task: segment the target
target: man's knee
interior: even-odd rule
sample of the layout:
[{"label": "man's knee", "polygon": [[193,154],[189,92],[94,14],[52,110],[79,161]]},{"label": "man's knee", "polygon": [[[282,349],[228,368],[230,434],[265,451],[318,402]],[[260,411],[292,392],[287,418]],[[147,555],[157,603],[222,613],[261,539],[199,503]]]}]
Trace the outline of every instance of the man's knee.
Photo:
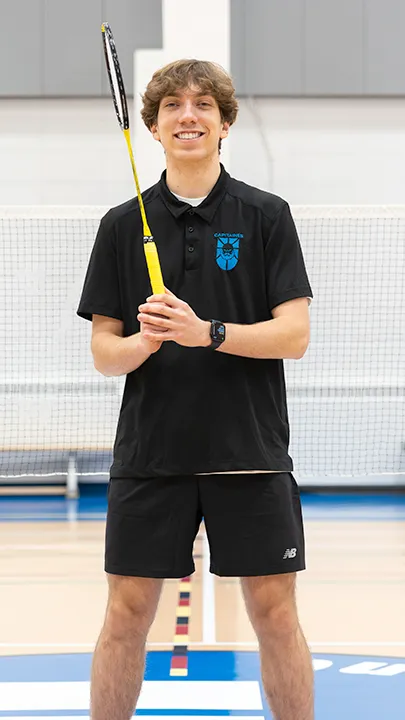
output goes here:
[{"label": "man's knee", "polygon": [[274,637],[283,636],[296,632],[299,625],[295,594],[295,574],[288,574],[284,575],[246,578],[241,579],[242,589],[249,617],[259,639],[266,634]]},{"label": "man's knee", "polygon": [[163,581],[145,578],[137,578],[108,575],[109,595],[106,613],[105,626],[108,630],[110,635],[121,640],[134,640],[134,638],[145,639],[156,614]]}]

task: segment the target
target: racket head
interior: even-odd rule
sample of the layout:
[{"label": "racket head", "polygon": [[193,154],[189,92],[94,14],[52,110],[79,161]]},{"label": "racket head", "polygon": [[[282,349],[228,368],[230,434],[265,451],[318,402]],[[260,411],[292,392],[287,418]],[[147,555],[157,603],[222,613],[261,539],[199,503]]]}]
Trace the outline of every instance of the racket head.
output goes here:
[{"label": "racket head", "polygon": [[103,23],[102,28],[102,34],[105,59],[112,97],[118,121],[122,130],[129,130],[129,119],[127,102],[124,84],[114,39],[111,29],[108,23]]}]

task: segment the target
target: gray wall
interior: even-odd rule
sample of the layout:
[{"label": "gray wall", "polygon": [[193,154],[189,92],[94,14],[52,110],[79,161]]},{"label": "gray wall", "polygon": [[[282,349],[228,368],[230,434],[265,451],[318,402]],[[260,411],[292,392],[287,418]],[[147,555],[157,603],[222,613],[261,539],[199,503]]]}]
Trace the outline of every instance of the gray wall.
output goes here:
[{"label": "gray wall", "polygon": [[403,39],[405,23],[405,0],[232,0],[231,8],[232,38],[232,69],[239,95],[331,96],[372,95],[405,95],[405,45]]},{"label": "gray wall", "polygon": [[[405,45],[403,41],[403,30],[405,26],[405,0],[231,0],[232,71],[239,95],[286,96],[320,96],[405,95]],[[0,96],[101,96],[109,94],[102,52],[100,27],[103,20],[110,22],[115,36],[128,94],[133,87],[133,51],[138,48],[160,48],[162,43],[162,0],[68,0],[0,0],[0,9],[3,25],[3,36],[0,45]]]},{"label": "gray wall", "polygon": [[132,94],[133,80],[133,53],[136,48],[162,47],[162,15],[161,0],[77,0],[0,0],[0,13],[3,29],[0,51],[0,96],[100,96],[109,94],[102,47],[101,28],[102,21],[108,21],[111,25],[115,38],[128,95]]}]

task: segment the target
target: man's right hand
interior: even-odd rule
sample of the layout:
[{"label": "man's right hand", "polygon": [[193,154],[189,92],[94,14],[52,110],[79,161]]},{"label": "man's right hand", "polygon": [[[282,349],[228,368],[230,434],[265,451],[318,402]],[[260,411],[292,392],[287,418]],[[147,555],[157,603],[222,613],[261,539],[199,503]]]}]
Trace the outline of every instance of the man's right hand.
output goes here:
[{"label": "man's right hand", "polygon": [[[167,329],[154,325],[146,323],[140,323],[140,332],[143,346],[152,354],[158,351],[162,345],[162,341],[153,341],[151,335],[160,333],[167,332]],[[145,332],[147,333],[148,337],[144,337]]]},{"label": "man's right hand", "polygon": [[153,354],[159,350],[162,344],[162,341],[159,341],[155,342],[149,339],[146,339],[143,334],[143,329],[141,324],[141,329],[140,333],[141,337],[142,345],[145,349],[145,350],[151,354]]}]

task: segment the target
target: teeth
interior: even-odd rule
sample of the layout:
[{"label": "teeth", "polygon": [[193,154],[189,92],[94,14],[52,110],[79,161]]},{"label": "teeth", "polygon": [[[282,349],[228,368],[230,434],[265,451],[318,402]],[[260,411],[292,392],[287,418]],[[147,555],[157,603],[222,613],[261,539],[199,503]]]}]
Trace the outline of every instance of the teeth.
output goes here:
[{"label": "teeth", "polygon": [[179,134],[177,136],[181,139],[195,139],[199,137],[200,137],[201,133],[197,132],[185,132],[181,133],[177,133]]}]

